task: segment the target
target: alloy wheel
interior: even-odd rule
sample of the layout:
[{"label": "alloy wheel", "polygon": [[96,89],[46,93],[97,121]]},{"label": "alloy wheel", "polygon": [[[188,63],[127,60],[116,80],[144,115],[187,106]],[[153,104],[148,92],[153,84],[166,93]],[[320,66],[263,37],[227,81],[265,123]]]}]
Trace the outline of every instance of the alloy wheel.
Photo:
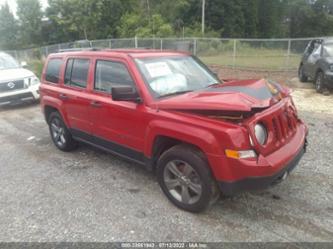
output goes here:
[{"label": "alloy wheel", "polygon": [[178,201],[185,204],[193,204],[197,202],[200,198],[202,194],[202,184],[199,175],[191,165],[181,160],[173,160],[168,162],[164,170],[163,178],[165,185],[169,192],[172,196],[174,198]]},{"label": "alloy wheel", "polygon": [[51,123],[51,129],[53,138],[56,144],[61,147],[65,145],[66,141],[65,136],[65,131],[64,127],[61,122],[58,118],[54,118]]}]

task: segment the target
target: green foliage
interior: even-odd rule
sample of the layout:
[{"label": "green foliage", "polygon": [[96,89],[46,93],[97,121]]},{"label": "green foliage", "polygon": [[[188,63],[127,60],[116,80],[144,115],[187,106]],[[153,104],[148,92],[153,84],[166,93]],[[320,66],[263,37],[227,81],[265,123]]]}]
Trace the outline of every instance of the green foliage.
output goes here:
[{"label": "green foliage", "polygon": [[[202,34],[201,24],[202,0],[49,0],[49,5],[43,14],[39,0],[17,0],[17,20],[10,12],[8,5],[0,7],[0,49],[8,49],[34,47],[42,45],[81,40],[91,40],[109,38],[128,37],[192,37],[254,38],[301,37],[324,36],[333,35],[333,0],[206,0],[205,23],[205,33]],[[209,53],[214,53],[214,46]]]},{"label": "green foliage", "polygon": [[10,11],[8,4],[6,3],[5,5],[0,8],[0,47],[4,49],[13,49],[16,47],[17,39],[18,25],[13,15]]},{"label": "green foliage", "polygon": [[142,37],[150,37],[154,36],[161,37],[173,36],[174,32],[172,26],[164,20],[160,14],[154,14],[150,19],[146,18],[141,14],[135,13],[128,13],[123,15],[120,21],[120,25],[117,28],[118,34],[122,37],[135,37],[133,36]]},{"label": "green foliage", "polygon": [[333,14],[332,16],[333,5],[332,1],[326,0],[318,0],[313,4],[306,5],[302,0],[298,0],[290,3],[289,7],[290,15],[290,33],[292,37],[303,37],[324,36],[328,36],[333,35]]},{"label": "green foliage", "polygon": [[26,47],[32,47],[41,44],[42,40],[41,31],[42,29],[41,20],[43,16],[39,0],[17,0],[17,15],[19,19],[20,24],[19,35],[19,39],[21,46]]}]

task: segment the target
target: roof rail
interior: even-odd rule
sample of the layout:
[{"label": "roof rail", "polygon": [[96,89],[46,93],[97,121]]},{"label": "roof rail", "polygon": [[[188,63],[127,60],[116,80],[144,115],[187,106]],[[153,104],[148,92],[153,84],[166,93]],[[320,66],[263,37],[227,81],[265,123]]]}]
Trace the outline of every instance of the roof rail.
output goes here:
[{"label": "roof rail", "polygon": [[75,48],[63,49],[59,49],[58,52],[63,52],[78,51],[98,51],[102,49],[97,48],[93,48],[89,47],[87,48]]}]

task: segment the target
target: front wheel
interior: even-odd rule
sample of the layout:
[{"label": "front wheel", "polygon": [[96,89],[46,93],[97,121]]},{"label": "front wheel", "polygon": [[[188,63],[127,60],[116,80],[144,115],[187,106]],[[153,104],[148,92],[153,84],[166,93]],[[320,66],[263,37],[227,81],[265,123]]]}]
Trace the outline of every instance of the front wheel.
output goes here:
[{"label": "front wheel", "polygon": [[211,175],[208,164],[200,151],[190,146],[184,145],[176,145],[162,154],[162,155],[158,161],[157,170],[157,176],[160,187],[171,202],[178,207],[187,211],[194,212],[200,212],[206,209],[218,199],[220,193],[214,180]]},{"label": "front wheel", "polygon": [[325,87],[324,84],[324,73],[320,71],[319,71],[316,76],[315,81],[315,86],[316,90],[318,93],[322,93]]},{"label": "front wheel", "polygon": [[77,143],[72,137],[70,133],[62,119],[61,115],[57,112],[54,112],[50,114],[48,121],[50,134],[53,142],[56,146],[59,149],[63,151],[70,151],[76,148],[77,147]]}]

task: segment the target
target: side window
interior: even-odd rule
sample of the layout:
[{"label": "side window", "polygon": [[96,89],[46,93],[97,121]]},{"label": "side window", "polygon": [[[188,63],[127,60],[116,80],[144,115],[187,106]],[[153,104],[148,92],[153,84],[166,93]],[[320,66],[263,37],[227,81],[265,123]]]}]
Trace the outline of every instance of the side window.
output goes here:
[{"label": "side window", "polygon": [[59,83],[60,68],[61,68],[62,63],[62,59],[56,58],[58,59],[50,59],[48,62],[47,69],[46,67],[45,79],[46,81],[54,83]]},{"label": "side window", "polygon": [[131,86],[135,85],[126,67],[123,63],[109,61],[99,60],[96,62],[95,75],[95,80],[94,89],[97,90],[106,92],[111,93],[111,88],[117,86]]},{"label": "side window", "polygon": [[89,68],[89,60],[87,59],[69,59],[67,62],[65,74],[65,84],[67,85],[79,87],[84,88],[86,88]]}]

